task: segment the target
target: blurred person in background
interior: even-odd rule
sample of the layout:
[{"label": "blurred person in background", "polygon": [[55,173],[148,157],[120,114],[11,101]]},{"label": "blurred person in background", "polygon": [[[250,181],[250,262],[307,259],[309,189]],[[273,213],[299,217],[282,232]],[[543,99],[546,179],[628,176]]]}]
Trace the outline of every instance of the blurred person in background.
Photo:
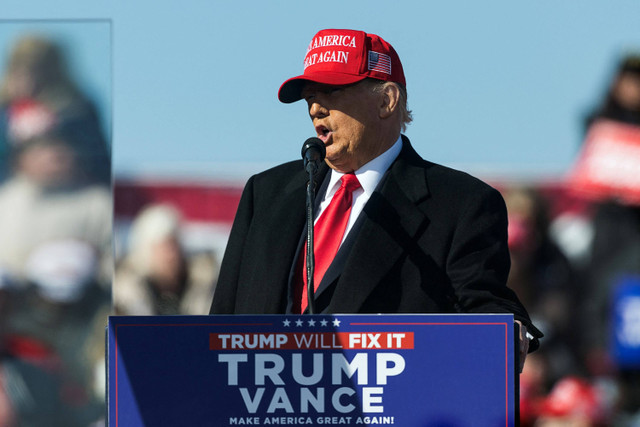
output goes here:
[{"label": "blurred person in background", "polygon": [[20,426],[85,427],[104,417],[104,325],[111,308],[110,291],[98,283],[98,255],[91,245],[76,239],[62,239],[43,243],[34,249],[26,262],[26,282],[14,292],[11,305],[13,310],[8,318],[7,349],[13,360],[4,363],[10,376],[3,385],[9,390],[10,399]]},{"label": "blurred person in background", "polygon": [[572,376],[568,376],[557,382],[549,394],[542,401],[538,409],[538,417],[534,425],[538,427],[603,427],[611,425],[611,418],[599,392],[594,386],[584,379]]},{"label": "blurred person in background", "polygon": [[[81,91],[73,80],[69,72],[63,50],[52,40],[36,35],[26,35],[16,42],[10,54],[4,76],[0,82],[0,156],[3,161],[0,167],[0,179],[10,174],[10,168],[5,160],[13,145],[18,145],[23,141],[36,136],[54,125],[63,132],[73,136],[74,149],[81,160],[77,177],[92,182],[110,185],[110,156],[108,147],[95,106]],[[38,125],[24,126],[12,116],[18,115]],[[22,112],[26,108],[34,117],[28,117]],[[34,103],[42,107],[40,110],[32,108]]]},{"label": "blurred person in background", "polygon": [[574,286],[574,274],[571,264],[550,237],[549,232],[550,217],[546,201],[535,189],[516,186],[503,191],[508,213],[508,241],[511,259],[511,268],[508,280],[508,286],[515,290],[529,310],[532,317],[538,323],[545,334],[545,340],[539,351],[530,356],[537,358],[542,358],[545,362],[532,363],[532,367],[543,369],[544,375],[542,381],[545,388],[567,373],[579,374],[576,335],[571,323],[576,315],[574,302],[576,297]]},{"label": "blurred person in background", "polygon": [[117,314],[126,315],[164,315],[187,314],[207,314],[217,272],[217,262],[211,253],[186,254],[181,238],[182,221],[179,211],[173,206],[162,204],[147,206],[134,220],[129,237],[129,249],[124,259],[117,266],[113,288],[114,308]]},{"label": "blurred person in background", "polygon": [[599,119],[607,119],[623,123],[635,125],[640,125],[640,53],[638,54],[630,54],[622,59],[614,76],[602,103],[587,119],[587,128],[595,121]]},{"label": "blurred person in background", "polygon": [[104,327],[110,308],[110,289],[113,264],[111,253],[112,201],[110,189],[110,159],[95,109],[71,81],[61,50],[56,44],[44,38],[28,36],[19,40],[13,49],[0,88],[0,161],[0,269],[10,287],[10,309],[4,315],[4,331],[0,337],[0,402],[8,405],[3,417],[18,426],[85,427],[104,418]]},{"label": "blurred person in background", "polygon": [[53,130],[23,142],[13,149],[15,174],[0,186],[0,267],[20,280],[25,280],[25,263],[32,250],[42,243],[53,239],[74,238],[91,244],[99,254],[102,270],[102,281],[106,287],[109,283],[112,268],[111,253],[111,220],[112,204],[111,195],[106,187],[99,185],[89,185],[77,179],[79,159],[68,136],[61,131]]},{"label": "blurred person in background", "polygon": [[[105,186],[84,184],[75,179],[77,157],[65,135],[56,131],[51,131],[12,147],[16,174],[0,186],[0,267],[13,284],[11,310],[7,315],[6,356],[2,362],[3,386],[9,396],[18,426],[84,427],[104,414],[104,391],[100,384],[103,376],[100,370],[104,359],[104,324],[110,308],[111,246],[111,195]],[[73,245],[55,245],[59,240],[73,242],[85,252],[64,249]],[[85,266],[72,264],[85,261]]]},{"label": "blurred person in background", "polygon": [[15,411],[11,402],[7,389],[7,376],[4,369],[4,365],[5,361],[8,357],[6,337],[7,336],[6,325],[10,308],[10,284],[4,272],[0,269],[0,426],[12,427],[15,423]]},{"label": "blurred person in background", "polygon": [[[640,237],[640,213],[638,209],[639,204],[624,197],[623,190],[611,189],[609,193],[599,194],[596,200],[596,206],[593,222],[595,233],[593,242],[591,246],[591,269],[609,261],[620,248],[637,241]],[[640,54],[626,56],[621,60],[616,73],[602,103],[586,120],[587,132],[594,128],[600,123],[610,123],[625,126],[621,129],[628,129],[640,131]],[[640,176],[640,159],[632,165],[636,167],[635,174]],[[637,150],[640,150],[640,141],[635,141]],[[626,189],[639,193],[640,189]],[[630,150],[624,153],[634,155]]]},{"label": "blurred person in background", "polygon": [[[592,202],[591,230],[592,236],[588,252],[588,261],[580,271],[579,315],[581,351],[587,371],[593,380],[603,382],[609,381],[617,387],[618,399],[617,406],[622,418],[640,417],[640,356],[632,363],[621,364],[613,349],[619,338],[614,318],[619,308],[618,294],[623,280],[630,280],[636,283],[636,288],[640,290],[640,55],[629,55],[621,61],[601,105],[587,118],[587,132],[583,146],[569,177],[569,187]],[[638,424],[620,423],[619,425],[634,425]]]}]

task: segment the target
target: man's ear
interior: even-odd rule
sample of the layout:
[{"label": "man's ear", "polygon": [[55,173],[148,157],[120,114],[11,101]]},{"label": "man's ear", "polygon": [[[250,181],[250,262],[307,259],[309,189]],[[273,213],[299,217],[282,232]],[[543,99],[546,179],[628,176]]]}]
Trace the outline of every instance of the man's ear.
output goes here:
[{"label": "man's ear", "polygon": [[382,90],[380,93],[379,114],[380,118],[385,119],[393,115],[398,108],[400,99],[400,89],[395,83],[391,82],[385,82]]}]

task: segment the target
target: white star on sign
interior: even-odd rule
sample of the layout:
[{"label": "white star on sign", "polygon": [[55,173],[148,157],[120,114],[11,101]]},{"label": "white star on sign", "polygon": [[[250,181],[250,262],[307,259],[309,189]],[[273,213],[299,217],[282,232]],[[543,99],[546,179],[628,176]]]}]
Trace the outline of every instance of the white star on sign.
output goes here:
[{"label": "white star on sign", "polygon": [[283,325],[286,327],[289,327],[291,322],[287,319],[283,321]]},{"label": "white star on sign", "polygon": [[340,326],[341,321],[337,319],[334,319],[333,322],[333,326],[338,327]]},{"label": "white star on sign", "polygon": [[312,319],[308,321],[308,326],[315,326],[316,321]]},{"label": "white star on sign", "polygon": [[320,321],[320,325],[323,327],[326,327],[328,325],[328,321],[325,319],[324,319]]},{"label": "white star on sign", "polygon": [[303,326],[303,321],[301,319],[297,319],[299,320],[295,320],[297,321],[295,322],[297,327],[299,327]]}]

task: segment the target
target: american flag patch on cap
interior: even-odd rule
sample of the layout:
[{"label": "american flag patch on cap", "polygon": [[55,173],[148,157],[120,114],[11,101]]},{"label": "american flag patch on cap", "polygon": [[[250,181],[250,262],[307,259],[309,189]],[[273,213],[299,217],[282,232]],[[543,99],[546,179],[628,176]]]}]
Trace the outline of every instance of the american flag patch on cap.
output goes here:
[{"label": "american flag patch on cap", "polygon": [[368,70],[382,72],[391,75],[391,59],[388,55],[372,51],[369,51],[368,62]]}]

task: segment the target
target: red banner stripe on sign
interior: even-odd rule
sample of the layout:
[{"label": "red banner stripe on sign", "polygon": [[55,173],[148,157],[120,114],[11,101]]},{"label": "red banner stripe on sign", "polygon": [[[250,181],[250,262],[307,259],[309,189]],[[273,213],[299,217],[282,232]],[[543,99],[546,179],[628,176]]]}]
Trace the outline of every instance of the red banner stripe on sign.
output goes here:
[{"label": "red banner stripe on sign", "polygon": [[311,349],[350,349],[363,350],[414,349],[414,332],[319,332],[301,332],[299,333],[227,333],[223,334],[217,333],[211,333],[209,337],[209,350],[261,350],[282,349],[286,350]]}]

